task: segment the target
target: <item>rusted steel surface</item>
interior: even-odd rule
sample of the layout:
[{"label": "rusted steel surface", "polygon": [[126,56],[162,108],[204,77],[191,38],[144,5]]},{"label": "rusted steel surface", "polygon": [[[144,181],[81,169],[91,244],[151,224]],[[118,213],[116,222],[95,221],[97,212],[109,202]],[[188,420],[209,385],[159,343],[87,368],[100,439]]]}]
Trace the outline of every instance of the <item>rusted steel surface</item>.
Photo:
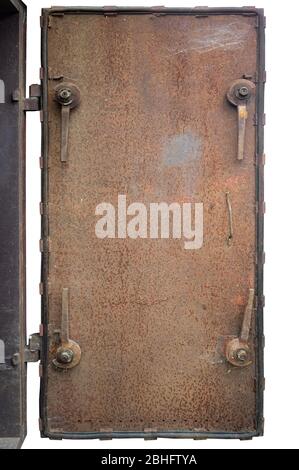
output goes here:
[{"label": "rusted steel surface", "polygon": [[[263,197],[259,167],[256,160],[262,151],[262,132],[260,118],[262,107],[258,99],[264,88],[259,73],[263,63],[259,42],[263,37],[257,25],[257,12],[253,10],[244,15],[234,9],[229,15],[213,9],[208,16],[196,17],[198,13],[159,15],[144,12],[138,15],[123,11],[117,15],[102,15],[101,10],[76,12],[56,10],[44,12],[44,113],[43,228],[43,320],[48,343],[44,351],[41,410],[43,435],[54,437],[146,436],[148,428],[153,436],[183,436],[243,437],[261,434],[261,396],[259,383],[262,370],[262,352],[254,350],[261,337],[261,296],[262,267],[257,268],[257,242],[262,240],[258,199]],[[95,235],[95,209],[100,202],[117,203],[118,194],[126,194],[128,203],[139,201],[145,204],[156,202],[204,202],[204,243],[200,250],[184,250],[182,240],[122,239],[97,239]],[[244,368],[230,366],[221,352],[221,343],[226,336],[239,336],[250,289],[256,289],[257,296],[249,340],[252,351],[252,363]],[[61,327],[61,292],[69,288],[69,307],[70,337],[80,345],[82,356],[77,367],[62,371],[53,366],[57,349],[57,332]],[[225,96],[234,81],[243,78],[257,82],[253,100],[248,101],[244,158],[237,161],[237,112]],[[61,162],[61,108],[55,100],[55,89],[63,80],[72,82],[81,91],[81,103],[70,115],[67,161]]]},{"label": "rusted steel surface", "polygon": [[[25,6],[17,0],[13,1],[3,0],[0,6],[0,41],[1,45],[0,68],[0,76],[2,91],[0,98],[0,160],[1,164],[0,175],[0,208],[1,212],[0,227],[0,448],[19,448],[26,434],[26,370],[24,362],[25,332],[25,119],[22,107],[25,91],[25,33],[26,11]],[[14,365],[12,359],[16,353],[21,361]],[[17,89],[18,101],[13,101],[12,97]]]}]

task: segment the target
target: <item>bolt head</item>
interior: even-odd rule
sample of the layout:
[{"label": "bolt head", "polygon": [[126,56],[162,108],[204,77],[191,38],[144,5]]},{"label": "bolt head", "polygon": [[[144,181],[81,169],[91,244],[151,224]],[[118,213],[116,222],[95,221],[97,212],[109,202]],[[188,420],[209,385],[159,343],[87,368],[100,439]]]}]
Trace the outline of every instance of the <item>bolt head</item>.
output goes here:
[{"label": "bolt head", "polygon": [[74,354],[72,350],[68,349],[63,349],[59,351],[58,352],[57,357],[57,361],[63,364],[70,364],[73,360]]},{"label": "bolt head", "polygon": [[238,93],[240,97],[245,98],[249,95],[249,91],[248,87],[244,86],[243,86],[238,89]]},{"label": "bolt head", "polygon": [[70,99],[72,95],[71,90],[70,90],[66,88],[65,89],[61,89],[59,92],[59,99],[64,102],[68,102]]},{"label": "bolt head", "polygon": [[235,354],[236,359],[241,362],[245,362],[248,358],[248,352],[244,349],[240,348],[242,349],[238,349]]}]

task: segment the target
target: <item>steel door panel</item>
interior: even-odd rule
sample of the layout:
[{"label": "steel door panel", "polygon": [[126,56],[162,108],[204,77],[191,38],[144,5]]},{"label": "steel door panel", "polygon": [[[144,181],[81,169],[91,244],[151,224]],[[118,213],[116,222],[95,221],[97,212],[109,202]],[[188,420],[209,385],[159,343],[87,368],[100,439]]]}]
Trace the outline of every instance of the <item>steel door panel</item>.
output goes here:
[{"label": "steel door panel", "polygon": [[[0,8],[0,41],[2,47],[0,61],[0,157],[1,164],[0,181],[0,200],[1,208],[0,231],[0,448],[16,448],[20,446],[26,433],[26,369],[23,359],[23,353],[25,346],[25,170],[25,129],[24,124],[25,118],[22,108],[25,91],[25,30],[26,10],[25,5],[18,1],[2,1]],[[19,90],[19,100],[12,101],[12,94]],[[13,364],[12,360],[15,354],[20,358],[18,364]]]},{"label": "steel door panel", "polygon": [[[43,88],[44,92],[43,157],[43,274],[42,285],[45,344],[42,361],[42,386],[41,403],[42,435],[52,437],[250,437],[262,434],[262,317],[263,115],[264,60],[263,55],[263,12],[255,9],[139,9],[55,9],[43,11]],[[128,203],[140,202],[148,207],[152,203],[203,203],[203,246],[199,249],[185,249],[182,239],[118,238],[97,239],[95,232],[97,222],[96,209],[101,201],[118,206],[118,195],[126,195]],[[247,367],[234,367],[223,357],[222,344],[225,337],[239,334],[250,288],[255,290],[255,296],[250,338],[252,361]],[[244,154],[243,160],[237,160],[237,110],[227,99],[227,92],[233,81],[247,79],[254,87],[254,97],[248,102]],[[61,330],[63,288],[68,290],[69,337],[81,347],[82,356],[77,367],[63,370],[54,366]],[[55,98],[58,85],[70,83],[80,90],[81,102],[70,114],[66,161],[62,161],[61,107]]]}]

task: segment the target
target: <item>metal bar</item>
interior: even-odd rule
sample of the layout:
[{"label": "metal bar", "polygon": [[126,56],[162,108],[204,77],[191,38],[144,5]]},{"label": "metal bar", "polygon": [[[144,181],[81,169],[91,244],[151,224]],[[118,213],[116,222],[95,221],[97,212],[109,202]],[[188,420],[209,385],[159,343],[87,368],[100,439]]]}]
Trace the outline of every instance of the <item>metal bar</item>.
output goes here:
[{"label": "metal bar", "polygon": [[166,14],[199,15],[202,13],[207,13],[217,15],[229,14],[236,15],[236,14],[243,15],[257,15],[259,10],[253,7],[188,7],[190,8],[182,7],[111,7],[55,7],[45,10],[48,14],[63,13],[82,14],[86,13],[105,14],[109,12],[116,12],[120,14],[141,14],[162,13]]},{"label": "metal bar", "polygon": [[67,288],[63,288],[62,293],[62,307],[61,328],[61,343],[65,343],[69,342],[69,289]]},{"label": "metal bar", "polygon": [[248,116],[247,109],[246,105],[239,105],[238,108],[238,154],[237,159],[242,161],[244,157],[245,139],[246,121]]},{"label": "metal bar", "polygon": [[233,228],[232,211],[232,207],[230,199],[230,194],[228,191],[226,194],[226,200],[228,212],[229,218],[229,229],[227,241],[229,246],[231,245],[233,238]]},{"label": "metal bar", "polygon": [[254,307],[254,302],[255,290],[253,289],[249,289],[249,296],[247,305],[245,311],[241,330],[240,339],[241,341],[248,342],[251,325],[253,309]]},{"label": "metal bar", "polygon": [[68,106],[62,106],[61,109],[61,162],[67,162],[68,150],[69,127],[70,113],[70,107]]}]

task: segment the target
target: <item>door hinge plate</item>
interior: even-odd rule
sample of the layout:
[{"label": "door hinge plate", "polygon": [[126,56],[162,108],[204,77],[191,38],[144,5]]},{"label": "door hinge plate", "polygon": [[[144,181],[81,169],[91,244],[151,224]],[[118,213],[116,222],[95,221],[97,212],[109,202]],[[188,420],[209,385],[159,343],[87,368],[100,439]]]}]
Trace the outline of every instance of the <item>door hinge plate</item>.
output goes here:
[{"label": "door hinge plate", "polygon": [[[27,363],[32,362],[37,362],[40,360],[40,356],[42,337],[40,333],[34,333],[36,334],[32,334],[29,338],[29,344],[25,347],[23,357],[23,362]],[[13,365],[18,365],[21,361],[21,353],[17,353],[13,355],[12,360]]]},{"label": "door hinge plate", "polygon": [[29,98],[28,98],[24,100],[24,111],[28,112],[31,111],[41,111],[41,85],[38,84],[34,84],[30,86],[29,91]]}]

